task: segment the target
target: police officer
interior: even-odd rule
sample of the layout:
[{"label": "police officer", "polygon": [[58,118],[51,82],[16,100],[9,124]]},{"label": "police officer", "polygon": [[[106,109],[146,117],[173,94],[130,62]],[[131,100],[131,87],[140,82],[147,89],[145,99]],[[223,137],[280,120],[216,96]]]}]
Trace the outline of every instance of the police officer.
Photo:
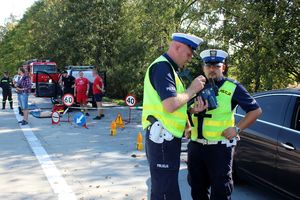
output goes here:
[{"label": "police officer", "polygon": [[0,85],[2,89],[2,94],[3,98],[2,105],[2,109],[5,109],[6,102],[7,98],[10,105],[10,108],[13,109],[13,104],[12,95],[11,84],[12,84],[11,80],[8,75],[8,72],[3,72],[4,76],[0,81]]},{"label": "police officer", "polygon": [[146,129],[146,154],[150,166],[151,182],[151,200],[180,200],[181,198],[178,182],[178,177],[180,162],[181,140],[187,121],[187,103],[196,93],[202,89],[205,81],[205,77],[201,76],[196,78],[188,89],[185,89],[184,85],[177,74],[178,70],[186,65],[192,58],[193,52],[199,45],[202,41],[202,39],[193,35],[178,33],[174,33],[168,51],[156,59],[149,67],[146,73],[144,81],[144,96],[143,103],[142,124],[144,129]]},{"label": "police officer", "polygon": [[[231,194],[233,189],[232,172],[232,163],[234,147],[239,133],[244,129],[248,127],[259,117],[262,112],[259,106],[242,85],[236,81],[228,78],[225,78],[223,74],[227,71],[226,59],[228,55],[225,51],[212,49],[201,52],[200,55],[204,63],[203,70],[207,78],[214,80],[217,87],[218,94],[217,98],[218,108],[205,110],[193,116],[194,127],[192,129],[191,141],[188,145],[188,163],[189,181],[191,188],[191,193],[193,200],[227,200],[231,199]],[[236,126],[234,122],[234,109],[238,105],[246,112],[245,116]],[[203,102],[200,98],[196,103],[198,107],[206,108],[208,102]]]}]

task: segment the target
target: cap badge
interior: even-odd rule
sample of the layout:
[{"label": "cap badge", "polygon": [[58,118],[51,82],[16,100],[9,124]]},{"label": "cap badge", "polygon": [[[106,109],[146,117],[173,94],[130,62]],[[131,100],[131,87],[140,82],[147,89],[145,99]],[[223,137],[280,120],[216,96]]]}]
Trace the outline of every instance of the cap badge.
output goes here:
[{"label": "cap badge", "polygon": [[210,50],[210,56],[212,57],[216,57],[217,53],[217,51],[215,50]]}]

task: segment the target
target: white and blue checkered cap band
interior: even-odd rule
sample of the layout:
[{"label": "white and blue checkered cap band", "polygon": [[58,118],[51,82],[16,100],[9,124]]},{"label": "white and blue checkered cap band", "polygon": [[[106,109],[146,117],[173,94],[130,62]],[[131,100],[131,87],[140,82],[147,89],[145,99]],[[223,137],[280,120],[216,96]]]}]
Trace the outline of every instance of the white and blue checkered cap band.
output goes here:
[{"label": "white and blue checkered cap band", "polygon": [[210,49],[209,50],[205,50],[200,53],[200,57],[201,57],[204,63],[212,63],[225,62],[226,58],[228,57],[228,53],[222,50]]},{"label": "white and blue checkered cap band", "polygon": [[204,40],[194,35],[187,34],[183,33],[173,33],[172,36],[172,40],[175,41],[185,44],[190,47],[194,50],[196,50],[198,47],[203,41]]}]

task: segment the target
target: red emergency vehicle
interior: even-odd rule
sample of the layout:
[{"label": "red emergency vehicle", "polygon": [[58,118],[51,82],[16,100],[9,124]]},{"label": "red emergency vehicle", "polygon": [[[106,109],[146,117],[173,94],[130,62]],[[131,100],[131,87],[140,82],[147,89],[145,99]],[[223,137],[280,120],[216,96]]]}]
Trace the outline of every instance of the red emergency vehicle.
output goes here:
[{"label": "red emergency vehicle", "polygon": [[[32,59],[34,60],[29,60],[24,63],[23,66],[29,73],[32,83],[33,83],[32,88],[34,91],[36,88],[36,84],[37,80],[39,83],[52,83],[53,81],[58,82],[60,74],[58,72],[57,66],[55,62],[51,62],[50,60],[44,60]],[[41,72],[43,73],[38,73],[37,75],[37,72]]]}]

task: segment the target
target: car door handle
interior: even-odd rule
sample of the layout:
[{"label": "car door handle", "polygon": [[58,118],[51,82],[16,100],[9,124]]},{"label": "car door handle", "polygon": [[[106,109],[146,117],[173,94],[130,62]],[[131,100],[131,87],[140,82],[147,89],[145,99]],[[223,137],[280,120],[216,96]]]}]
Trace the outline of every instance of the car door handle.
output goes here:
[{"label": "car door handle", "polygon": [[280,143],[282,147],[283,146],[285,149],[290,150],[295,150],[295,148],[292,144],[288,143]]}]

